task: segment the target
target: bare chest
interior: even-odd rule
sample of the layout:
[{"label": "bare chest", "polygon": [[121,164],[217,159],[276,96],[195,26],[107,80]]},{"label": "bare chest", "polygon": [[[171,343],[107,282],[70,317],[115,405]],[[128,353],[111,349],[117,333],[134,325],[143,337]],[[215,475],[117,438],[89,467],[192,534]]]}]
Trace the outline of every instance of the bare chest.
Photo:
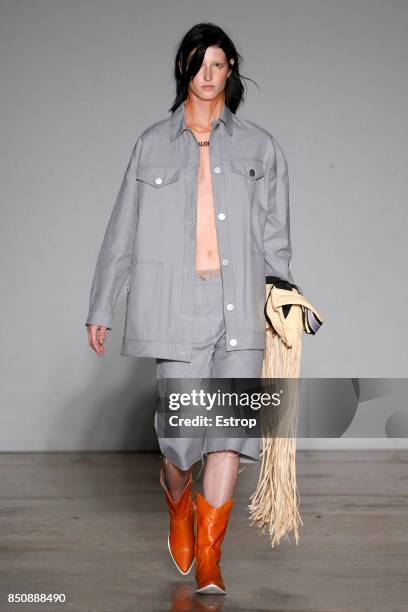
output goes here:
[{"label": "bare chest", "polygon": [[[215,216],[213,196],[212,177],[209,150],[209,146],[200,146],[200,153],[199,166],[197,174],[197,221],[196,264],[197,268],[219,268],[219,263],[217,236],[215,222]],[[204,141],[208,140],[210,134],[201,134],[198,140]]]}]

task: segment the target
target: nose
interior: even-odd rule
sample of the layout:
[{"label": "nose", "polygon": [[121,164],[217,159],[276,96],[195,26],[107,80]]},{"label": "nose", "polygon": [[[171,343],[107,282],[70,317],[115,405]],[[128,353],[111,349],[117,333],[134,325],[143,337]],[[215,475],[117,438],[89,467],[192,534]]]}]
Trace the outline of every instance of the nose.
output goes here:
[{"label": "nose", "polygon": [[206,67],[204,67],[204,80],[208,81],[211,80],[211,69]]}]

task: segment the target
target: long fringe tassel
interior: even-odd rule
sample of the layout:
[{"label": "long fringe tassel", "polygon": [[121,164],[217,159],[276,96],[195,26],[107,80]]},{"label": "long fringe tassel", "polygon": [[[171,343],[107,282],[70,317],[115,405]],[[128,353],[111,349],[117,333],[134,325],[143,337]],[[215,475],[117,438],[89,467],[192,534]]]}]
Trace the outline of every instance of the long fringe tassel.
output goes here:
[{"label": "long fringe tassel", "polygon": [[[293,531],[296,545],[299,541],[299,526],[303,524],[299,511],[299,499],[296,476],[296,440],[298,405],[298,381],[294,380],[287,381],[283,380],[280,383],[286,394],[283,402],[279,408],[261,409],[261,426],[262,444],[260,474],[255,492],[251,495],[249,509],[250,524],[256,524],[263,533],[268,529],[272,549],[283,538]],[[261,378],[299,379],[303,328],[299,319],[298,336],[290,349],[268,325],[266,336],[266,347]],[[299,307],[299,317],[301,317],[301,312]]]}]

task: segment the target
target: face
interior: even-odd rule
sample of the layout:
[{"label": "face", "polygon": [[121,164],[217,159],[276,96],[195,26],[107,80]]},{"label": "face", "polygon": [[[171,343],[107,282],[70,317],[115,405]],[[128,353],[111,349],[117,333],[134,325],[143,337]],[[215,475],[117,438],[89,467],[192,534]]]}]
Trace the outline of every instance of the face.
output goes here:
[{"label": "face", "polygon": [[227,78],[231,72],[230,64],[228,64],[226,56],[223,50],[217,47],[207,47],[203,61],[200,69],[193,79],[189,82],[189,89],[199,98],[205,100],[210,100],[215,98],[224,90]]}]

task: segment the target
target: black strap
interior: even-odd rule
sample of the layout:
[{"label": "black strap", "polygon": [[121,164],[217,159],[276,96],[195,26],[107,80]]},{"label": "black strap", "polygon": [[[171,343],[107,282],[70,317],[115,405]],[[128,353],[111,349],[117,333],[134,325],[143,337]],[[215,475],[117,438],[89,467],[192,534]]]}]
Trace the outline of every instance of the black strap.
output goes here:
[{"label": "black strap", "polygon": [[273,284],[280,289],[291,290],[294,288],[300,293],[302,293],[297,285],[281,278],[276,276],[266,276],[265,279],[266,284]]},{"label": "black strap", "polygon": [[[299,287],[295,284],[280,278],[276,276],[266,276],[265,278],[266,284],[274,284],[277,288],[291,291],[294,287],[300,294],[302,293]],[[282,312],[285,319],[289,313],[291,308],[291,304],[287,304],[282,306]],[[267,314],[266,305],[268,300],[267,298],[264,308],[264,313],[268,322],[272,327],[272,324]],[[269,293],[268,296],[269,299]]]}]

